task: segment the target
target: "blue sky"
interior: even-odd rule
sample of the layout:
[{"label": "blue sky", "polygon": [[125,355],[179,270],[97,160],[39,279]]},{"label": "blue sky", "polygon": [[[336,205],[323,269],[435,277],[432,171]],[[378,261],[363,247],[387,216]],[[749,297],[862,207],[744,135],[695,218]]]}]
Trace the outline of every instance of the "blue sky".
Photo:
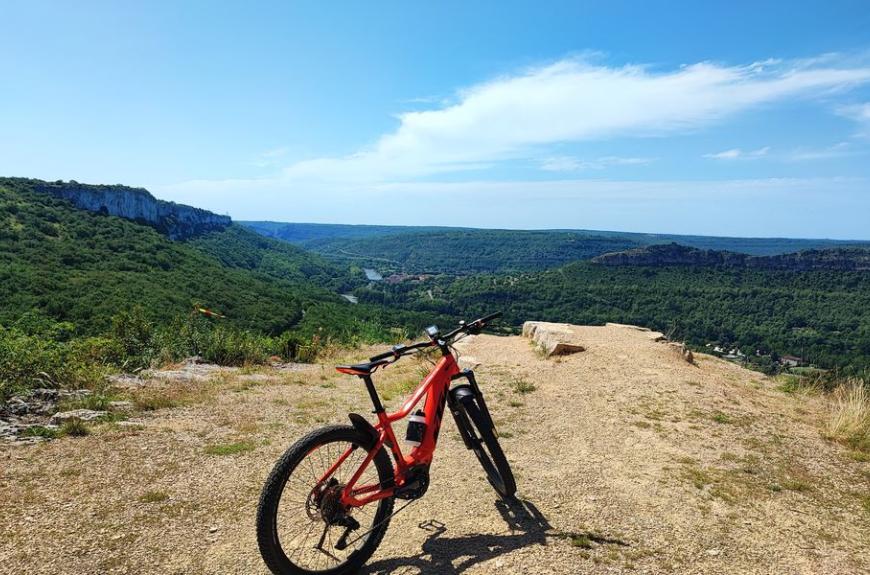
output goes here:
[{"label": "blue sky", "polygon": [[699,2],[442,2],[412,7],[406,2],[144,2],[53,2],[0,0],[0,174],[145,186],[159,197],[205,207],[238,219],[524,228],[575,228],[726,235],[870,239],[870,8],[866,2],[728,2],[714,8]]}]

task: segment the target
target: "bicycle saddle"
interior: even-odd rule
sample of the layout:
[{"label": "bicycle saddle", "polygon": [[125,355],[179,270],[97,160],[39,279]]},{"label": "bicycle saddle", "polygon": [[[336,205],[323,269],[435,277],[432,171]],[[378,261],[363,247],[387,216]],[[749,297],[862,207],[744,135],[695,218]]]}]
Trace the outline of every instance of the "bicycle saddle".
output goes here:
[{"label": "bicycle saddle", "polygon": [[336,370],[342,373],[360,376],[364,376],[369,375],[380,367],[391,363],[392,360],[384,359],[351,365],[344,365],[336,366]]}]

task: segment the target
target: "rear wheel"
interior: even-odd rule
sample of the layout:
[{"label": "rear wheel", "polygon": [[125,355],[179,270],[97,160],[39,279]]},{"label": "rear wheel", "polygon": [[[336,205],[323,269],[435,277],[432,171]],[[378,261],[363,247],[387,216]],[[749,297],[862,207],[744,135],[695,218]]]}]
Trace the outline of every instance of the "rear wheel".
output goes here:
[{"label": "rear wheel", "polygon": [[[388,526],[393,507],[393,498],[386,498],[358,508],[344,508],[340,501],[341,490],[367,456],[369,438],[350,426],[330,426],[310,433],[291,446],[276,464],[263,489],[257,515],[257,535],[260,552],[269,569],[277,575],[308,575],[314,573],[336,575],[355,573],[369,558],[380,543]],[[389,485],[393,480],[393,467],[389,457],[382,447],[354,486]],[[331,475],[325,476],[330,468],[349,448],[353,451]]]},{"label": "rear wheel", "polygon": [[506,498],[512,498],[516,491],[516,483],[510,466],[498,441],[496,430],[485,404],[478,399],[470,385],[461,385],[456,387],[451,391],[455,400],[457,410],[454,414],[463,434],[468,446],[475,454],[487,475],[488,480],[499,495]]}]

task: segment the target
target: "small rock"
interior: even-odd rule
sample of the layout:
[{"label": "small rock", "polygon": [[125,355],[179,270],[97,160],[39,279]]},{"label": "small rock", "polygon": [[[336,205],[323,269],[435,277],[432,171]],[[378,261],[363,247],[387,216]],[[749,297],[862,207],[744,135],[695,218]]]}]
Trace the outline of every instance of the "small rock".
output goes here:
[{"label": "small rock", "polygon": [[209,528],[209,532],[211,533],[215,533],[218,531],[218,527],[216,526],[212,526]]},{"label": "small rock", "polygon": [[21,431],[21,426],[17,424],[0,420],[0,438],[14,437]]},{"label": "small rock", "polygon": [[86,422],[95,420],[105,416],[109,413],[105,411],[99,411],[84,409],[71,410],[71,411],[55,413],[51,418],[50,423],[56,425],[64,423],[68,421],[77,420]]},{"label": "small rock", "polygon": [[716,556],[720,555],[721,551],[718,549],[711,549],[706,551],[707,555],[715,557]]},{"label": "small rock", "polygon": [[115,374],[117,375],[112,375],[107,378],[109,382],[116,386],[128,388],[138,388],[146,385],[147,381],[135,375],[127,374]]},{"label": "small rock", "polygon": [[676,342],[669,342],[668,344],[671,350],[675,353],[681,357],[687,362],[694,365],[694,357],[693,353],[684,343]]},{"label": "small rock", "polygon": [[5,409],[9,414],[19,416],[26,415],[30,411],[30,407],[28,403],[22,399],[18,397],[14,397],[7,401]]},{"label": "small rock", "polygon": [[43,401],[56,402],[60,396],[60,392],[56,389],[46,388],[38,388],[33,390],[29,393],[30,397],[38,399]]},{"label": "small rock", "polygon": [[123,412],[132,411],[133,407],[133,403],[130,401],[111,401],[108,405],[108,410],[114,412]]}]

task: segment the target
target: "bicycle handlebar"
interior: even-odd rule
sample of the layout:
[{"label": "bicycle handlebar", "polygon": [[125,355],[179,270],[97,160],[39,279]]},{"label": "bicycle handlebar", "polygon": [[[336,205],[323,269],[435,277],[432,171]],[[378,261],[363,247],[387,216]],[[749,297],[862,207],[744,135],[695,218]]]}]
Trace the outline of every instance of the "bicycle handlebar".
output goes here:
[{"label": "bicycle handlebar", "polygon": [[[451,339],[461,333],[479,333],[488,323],[497,318],[502,316],[502,312],[496,312],[465,324],[460,324],[458,327],[444,335],[439,337],[439,341],[446,341]],[[439,345],[437,340],[427,340],[408,345],[396,345],[391,350],[369,358],[369,361],[373,362],[385,359],[392,358],[398,359],[403,356],[416,350]]]}]

